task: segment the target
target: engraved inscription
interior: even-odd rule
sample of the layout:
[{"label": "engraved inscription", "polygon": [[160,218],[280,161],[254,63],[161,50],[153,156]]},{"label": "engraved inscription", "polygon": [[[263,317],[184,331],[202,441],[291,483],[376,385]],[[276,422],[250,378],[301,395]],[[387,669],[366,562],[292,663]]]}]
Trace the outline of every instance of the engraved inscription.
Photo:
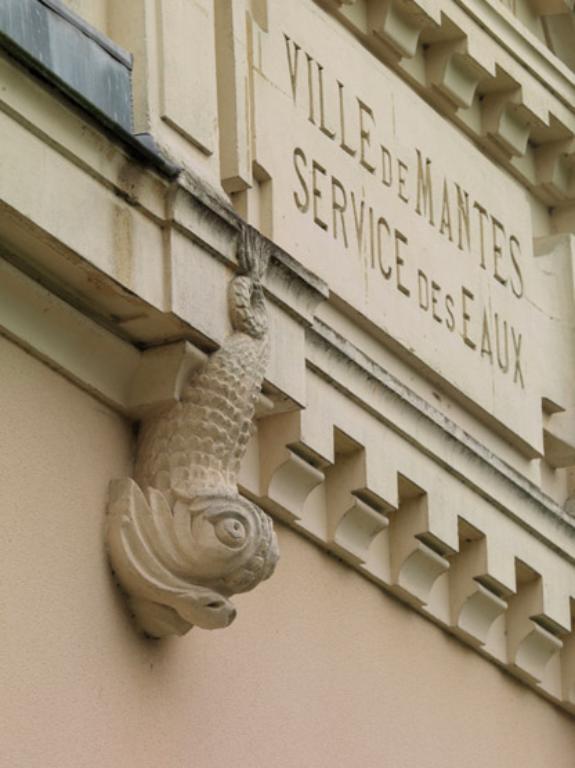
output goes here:
[{"label": "engraved inscription", "polygon": [[[317,145],[313,154],[298,142],[292,153],[293,205],[330,238],[342,245],[352,258],[361,258],[370,280],[396,291],[407,301],[412,302],[429,321],[436,324],[521,389],[526,387],[525,335],[507,310],[511,302],[525,302],[525,272],[522,253],[521,235],[490,206],[489,201],[474,195],[463,178],[444,173],[436,158],[429,157],[422,147],[413,146],[411,151],[396,150],[389,140],[383,141],[373,105],[368,104],[291,38],[284,34],[287,76],[294,105],[304,110],[308,120],[322,135],[324,140],[339,148],[347,164],[356,165],[358,183],[348,184],[318,154]],[[420,220],[465,260],[469,280],[455,286],[446,284],[435,270],[431,260],[419,264],[417,249],[410,244],[408,228],[393,220],[398,205]],[[477,273],[504,291],[505,303],[498,308],[482,297],[476,287]],[[377,181],[380,193],[367,193],[364,174]]]}]

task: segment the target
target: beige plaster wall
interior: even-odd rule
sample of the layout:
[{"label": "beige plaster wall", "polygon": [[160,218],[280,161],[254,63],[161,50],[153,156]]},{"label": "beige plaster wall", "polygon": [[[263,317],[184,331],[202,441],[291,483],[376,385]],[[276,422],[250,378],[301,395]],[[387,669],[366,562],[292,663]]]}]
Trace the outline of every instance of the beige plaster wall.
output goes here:
[{"label": "beige plaster wall", "polygon": [[275,577],[252,594],[239,597],[239,617],[229,630],[212,633],[196,630],[183,639],[149,641],[136,636],[107,568],[102,546],[102,520],[108,479],[129,470],[132,431],[121,418],[17,347],[0,338],[0,570],[0,692],[0,768],[224,768],[314,768],[333,767],[447,768],[572,767],[575,754],[575,728],[571,719],[440,630],[286,528],[278,526],[283,556]]},{"label": "beige plaster wall", "polygon": [[108,4],[108,0],[64,0],[64,4],[101,32],[104,34],[109,34],[108,23],[108,17],[109,11]]}]

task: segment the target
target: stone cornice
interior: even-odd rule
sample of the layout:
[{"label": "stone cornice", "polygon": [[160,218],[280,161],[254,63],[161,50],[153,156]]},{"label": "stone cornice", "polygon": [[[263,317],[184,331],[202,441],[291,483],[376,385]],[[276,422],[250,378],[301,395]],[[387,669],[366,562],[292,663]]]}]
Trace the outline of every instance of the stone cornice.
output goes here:
[{"label": "stone cornice", "polygon": [[[498,506],[504,514],[510,514],[509,510],[493,495],[484,490],[490,486],[495,473],[503,483],[512,485],[512,492],[519,494],[542,514],[549,517],[551,537],[546,537],[537,524],[530,525],[525,517],[515,517],[518,523],[570,561],[575,565],[575,548],[566,547],[563,537],[567,536],[575,545],[575,519],[533,483],[470,435],[355,346],[317,318],[313,327],[308,333],[311,345],[317,345],[332,358],[338,359],[342,370],[355,366],[359,375],[371,380],[399,401],[419,419],[423,419],[445,438],[457,444],[457,451],[468,455],[468,460],[472,463],[480,462],[487,473],[483,483],[474,482],[469,472],[461,474],[453,464],[449,464],[449,470],[458,476],[460,480]],[[328,375],[325,367],[313,362],[313,353],[307,365],[321,377],[326,377],[348,397],[357,400],[365,410],[374,410],[378,418],[385,419],[384,414],[378,411],[355,392],[345,387],[332,365]],[[402,431],[403,436],[416,444],[418,449],[430,454],[437,463],[444,463],[439,451],[435,453],[420,443],[407,431]]]},{"label": "stone cornice", "polygon": [[[206,338],[180,319],[166,315],[142,298],[126,293],[125,289],[93,266],[80,262],[76,265],[68,257],[66,269],[56,268],[62,253],[52,252],[43,244],[41,264],[34,257],[33,241],[43,235],[27,228],[27,238],[13,241],[18,250],[2,252],[0,260],[1,332],[18,342],[113,408],[134,417],[141,416],[149,402],[172,401],[172,396],[165,394],[184,371],[196,366],[204,360],[205,352],[221,342],[221,338]],[[266,246],[270,254],[264,289],[272,304],[279,307],[303,328],[311,326],[316,306],[328,297],[328,289],[324,282],[267,239],[256,233],[256,237]],[[241,219],[228,207],[215,205],[212,197],[204,193],[203,201],[183,188],[180,193],[197,208],[194,239],[209,253],[213,251],[202,235],[200,222],[211,221],[210,228],[223,229],[233,250],[240,231]],[[103,310],[101,298],[113,295],[116,320]],[[102,295],[77,290],[85,281],[100,284]],[[232,272],[236,267],[236,257],[232,249],[227,260],[218,255]],[[138,316],[138,324],[126,328],[123,314]],[[156,387],[156,370],[167,370],[173,371]],[[53,271],[47,270],[45,258],[52,261]],[[157,339],[164,336],[164,343],[159,345]]]},{"label": "stone cornice", "polygon": [[426,403],[338,335],[317,322],[308,332],[307,409],[262,417],[249,465],[240,477],[242,490],[266,509],[453,634],[566,710],[575,712],[573,656],[575,642],[570,606],[575,583],[574,524],[563,511],[466,435],[428,408]]},{"label": "stone cornice", "polygon": [[389,65],[429,102],[463,131],[548,206],[571,206],[575,201],[575,175],[573,169],[575,129],[575,75],[502,7],[497,8],[487,0],[454,0],[439,11],[437,4],[416,0],[408,4],[390,0],[371,2],[367,16],[353,15],[355,1],[343,3],[339,0],[316,0],[320,6],[331,12],[370,50]]},{"label": "stone cornice", "polygon": [[473,19],[482,27],[490,30],[491,34],[507,52],[529,71],[531,75],[555,95],[569,109],[575,112],[575,73],[556,56],[527,29],[511,15],[509,11],[499,1],[496,5],[488,0],[453,0]]}]

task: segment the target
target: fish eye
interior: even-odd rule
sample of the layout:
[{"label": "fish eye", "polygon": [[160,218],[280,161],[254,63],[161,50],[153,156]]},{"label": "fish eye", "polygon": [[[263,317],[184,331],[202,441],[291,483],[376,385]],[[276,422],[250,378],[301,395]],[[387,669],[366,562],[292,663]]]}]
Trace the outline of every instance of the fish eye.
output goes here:
[{"label": "fish eye", "polygon": [[237,548],[243,545],[247,536],[247,529],[242,521],[235,517],[228,517],[219,520],[214,526],[215,533],[220,542],[232,548]]}]

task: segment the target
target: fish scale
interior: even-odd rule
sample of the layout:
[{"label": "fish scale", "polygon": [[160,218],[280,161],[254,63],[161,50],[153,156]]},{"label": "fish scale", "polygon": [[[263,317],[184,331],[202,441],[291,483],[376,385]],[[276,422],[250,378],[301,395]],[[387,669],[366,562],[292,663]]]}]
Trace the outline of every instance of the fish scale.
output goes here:
[{"label": "fish scale", "polygon": [[194,375],[185,388],[182,400],[163,413],[144,422],[141,429],[138,451],[138,481],[141,486],[172,489],[179,495],[189,498],[214,494],[235,495],[240,463],[254,429],[252,420],[269,356],[267,321],[261,287],[248,276],[243,275],[232,280],[229,296],[231,316],[234,332],[208,360],[203,369]]}]

